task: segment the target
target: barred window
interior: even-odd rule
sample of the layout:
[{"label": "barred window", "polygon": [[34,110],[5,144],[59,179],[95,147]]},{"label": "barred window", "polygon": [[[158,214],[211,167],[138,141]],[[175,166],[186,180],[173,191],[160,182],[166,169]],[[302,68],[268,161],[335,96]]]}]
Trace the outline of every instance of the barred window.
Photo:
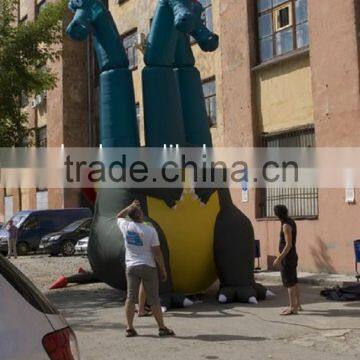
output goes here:
[{"label": "barred window", "polygon": [[136,103],[136,116],[138,127],[140,128],[141,113],[140,112],[140,104],[138,103]]},{"label": "barred window", "polygon": [[4,200],[4,220],[5,224],[14,214],[14,210],[13,197],[12,195],[5,195]]},{"label": "barred window", "polygon": [[[262,197],[260,205],[261,215],[262,218],[270,218],[275,217],[273,209],[275,205],[281,204],[287,206],[290,216],[297,217],[318,217],[318,188],[266,188],[261,190],[262,192]],[[263,147],[315,147],[315,135],[314,128],[306,128],[304,129],[291,131],[284,133],[267,135],[263,137]]]},{"label": "barred window", "polygon": [[[203,8],[202,19],[203,22],[206,27],[211,31],[213,31],[213,23],[212,4],[212,0],[198,0],[201,4]],[[196,41],[195,40],[191,35],[190,38],[190,42],[191,44],[195,44]]]},{"label": "barred window", "polygon": [[35,17],[38,17],[41,12],[43,11],[46,6],[47,5],[46,0],[40,0],[39,2],[38,0],[35,8]]},{"label": "barred window", "polygon": [[36,133],[37,137],[37,147],[47,147],[47,127],[45,126],[38,128]]},{"label": "barred window", "polygon": [[204,93],[206,109],[208,117],[209,126],[211,127],[215,127],[217,123],[217,112],[216,91],[216,82],[215,78],[210,78],[212,79],[205,80],[203,83],[203,93]]},{"label": "barred window", "polygon": [[212,31],[213,29],[213,24],[212,5],[212,0],[200,0],[198,1],[202,4],[204,11],[202,15],[202,18],[205,25],[206,26]]},{"label": "barred window", "polygon": [[275,57],[309,45],[308,19],[307,0],[257,0],[258,36],[259,58],[260,63],[267,61]]},{"label": "barred window", "polygon": [[136,46],[137,40],[137,30],[135,29],[122,36],[123,40],[123,44],[127,55],[129,60],[129,68],[132,70],[136,69],[138,65],[138,59]]}]

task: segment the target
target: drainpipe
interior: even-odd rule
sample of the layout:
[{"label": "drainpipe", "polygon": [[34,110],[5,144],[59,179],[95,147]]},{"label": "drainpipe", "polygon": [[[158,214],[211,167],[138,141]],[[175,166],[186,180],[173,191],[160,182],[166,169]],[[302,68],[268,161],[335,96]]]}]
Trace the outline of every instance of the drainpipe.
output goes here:
[{"label": "drainpipe", "polygon": [[94,146],[94,142],[93,113],[93,98],[94,100],[93,91],[93,78],[92,55],[92,42],[91,37],[88,37],[87,44],[87,79],[88,89],[87,93],[88,97],[87,105],[88,119],[88,132],[89,136],[88,141],[88,145],[89,147]]}]

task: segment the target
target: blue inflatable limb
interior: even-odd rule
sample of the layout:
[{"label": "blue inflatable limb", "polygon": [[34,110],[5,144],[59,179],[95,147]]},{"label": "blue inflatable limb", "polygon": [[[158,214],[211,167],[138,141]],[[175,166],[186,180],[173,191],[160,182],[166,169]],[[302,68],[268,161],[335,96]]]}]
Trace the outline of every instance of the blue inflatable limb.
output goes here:
[{"label": "blue inflatable limb", "polygon": [[144,57],[144,61],[147,66],[172,66],[175,56],[175,52],[178,34],[178,32],[174,25],[174,20],[172,10],[167,1],[159,1],[156,10],[156,12],[153,19],[151,29],[147,41],[146,51]]},{"label": "blue inflatable limb", "polygon": [[175,59],[173,65],[173,67],[177,68],[182,67],[194,67],[195,65],[195,59],[190,44],[190,36],[187,34],[179,33],[177,40],[177,42],[175,52]]},{"label": "blue inflatable limb", "polygon": [[136,114],[134,92],[131,72],[127,69],[117,69],[102,72],[100,76],[100,136],[101,142],[104,147],[139,147],[139,137],[138,126],[136,118]]},{"label": "blue inflatable limb", "polygon": [[181,103],[178,83],[172,68],[162,67],[145,67],[142,74],[143,88],[143,94],[145,121],[145,133],[146,145],[149,147],[161,147],[165,144],[169,144],[182,146],[186,146],[186,140],[183,122],[183,113]]},{"label": "blue inflatable limb", "polygon": [[84,41],[88,36],[92,36],[93,44],[96,54],[100,71],[100,143],[105,147],[135,147],[139,146],[139,138],[136,112],[134,91],[131,72],[128,70],[129,62],[122,41],[110,12],[106,8],[102,2],[98,0],[70,0],[69,5],[69,9],[75,13],[73,18],[67,28],[67,34],[73,39],[79,41]]},{"label": "blue inflatable limb", "polygon": [[[98,21],[99,24],[96,28],[96,33],[93,34],[93,45],[97,58],[100,71],[105,71],[110,69],[121,68],[129,68],[129,61],[126,52],[119,34],[112,18],[109,14],[103,14]],[[109,32],[107,32],[107,26],[110,28]],[[108,25],[104,25],[107,21]]]},{"label": "blue inflatable limb", "polygon": [[[173,11],[173,15],[174,19],[173,21],[178,31],[185,33],[189,33],[194,30],[197,23],[196,19],[192,10],[192,8],[194,1],[192,0],[167,0],[169,5]],[[166,0],[160,0],[160,2],[166,2]]]},{"label": "blue inflatable limb", "polygon": [[175,57],[174,70],[178,81],[181,99],[181,103],[183,111],[183,119],[185,130],[187,143],[192,146],[203,146],[204,144],[208,147],[212,147],[212,141],[210,132],[202,87],[202,83],[200,73],[194,65],[195,61],[190,44],[189,36],[184,34],[180,34],[178,40]]},{"label": "blue inflatable limb", "polygon": [[205,145],[208,147],[212,147],[212,141],[209,127],[208,118],[205,105],[201,79],[199,71],[194,67],[183,67],[174,70],[177,75],[180,91],[181,100],[183,109],[186,109],[183,114],[183,118],[187,142],[191,145],[199,147]]},{"label": "blue inflatable limb", "polygon": [[191,35],[196,41],[200,47],[204,52],[213,52],[218,48],[219,44],[219,37],[205,26],[203,22],[202,17],[203,8],[201,4],[197,1],[192,1],[192,6],[193,12],[198,16],[195,16],[196,22],[194,29],[190,33]]}]

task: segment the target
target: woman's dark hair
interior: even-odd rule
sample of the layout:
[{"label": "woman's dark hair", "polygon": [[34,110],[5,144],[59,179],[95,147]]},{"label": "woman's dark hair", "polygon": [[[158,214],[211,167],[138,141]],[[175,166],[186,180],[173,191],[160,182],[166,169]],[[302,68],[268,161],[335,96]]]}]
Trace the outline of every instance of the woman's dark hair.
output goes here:
[{"label": "woman's dark hair", "polygon": [[284,220],[288,218],[288,210],[286,206],[284,205],[278,205],[274,206],[274,212],[277,217],[281,220]]},{"label": "woman's dark hair", "polygon": [[132,206],[128,211],[128,216],[131,217],[129,218],[135,222],[139,222],[142,218],[143,213],[142,212],[141,208],[137,206]]}]

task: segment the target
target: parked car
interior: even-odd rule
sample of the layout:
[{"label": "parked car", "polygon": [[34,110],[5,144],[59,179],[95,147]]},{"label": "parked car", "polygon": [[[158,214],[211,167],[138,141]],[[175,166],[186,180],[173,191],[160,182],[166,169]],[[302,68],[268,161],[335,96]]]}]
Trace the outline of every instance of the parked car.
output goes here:
[{"label": "parked car", "polygon": [[1,360],[16,360],[20,359],[35,360],[63,359],[76,360],[80,359],[76,337],[74,333],[66,321],[59,313],[52,303],[34,286],[26,276],[22,273],[4,257],[0,254],[0,291],[1,295],[0,308],[0,338]]},{"label": "parked car", "polygon": [[87,254],[88,243],[89,241],[89,237],[85,237],[85,238],[79,240],[76,245],[75,248],[75,252],[79,254]]},{"label": "parked car", "polygon": [[42,238],[39,245],[39,250],[43,251],[52,255],[57,255],[61,253],[65,256],[70,256],[75,254],[75,247],[78,241],[79,240],[89,235],[90,231],[90,227],[92,222],[92,218],[86,218],[84,219],[78,220],[70,224],[61,230],[60,231],[48,234],[43,237]]},{"label": "parked car", "polygon": [[[71,223],[79,219],[88,218],[92,216],[91,210],[87,208],[71,208],[67,209],[37,210],[19,211],[11,218],[18,229],[17,242],[17,250],[19,255],[25,255],[30,251],[36,251],[43,236],[60,230]],[[7,252],[8,244],[8,232],[5,228],[0,231],[0,252]]]}]

